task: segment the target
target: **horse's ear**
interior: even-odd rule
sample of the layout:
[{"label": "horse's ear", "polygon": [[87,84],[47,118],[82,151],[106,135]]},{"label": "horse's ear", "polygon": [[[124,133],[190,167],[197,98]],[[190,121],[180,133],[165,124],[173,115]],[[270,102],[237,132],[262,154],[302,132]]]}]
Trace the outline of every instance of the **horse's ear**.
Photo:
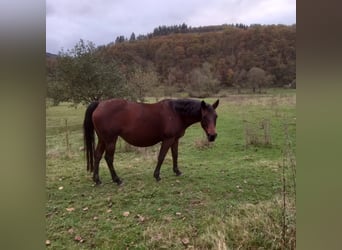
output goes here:
[{"label": "horse's ear", "polygon": [[217,101],[212,105],[215,110],[219,104],[219,99],[217,99]]},{"label": "horse's ear", "polygon": [[201,109],[204,110],[206,109],[206,105],[205,101],[202,100],[201,105]]}]

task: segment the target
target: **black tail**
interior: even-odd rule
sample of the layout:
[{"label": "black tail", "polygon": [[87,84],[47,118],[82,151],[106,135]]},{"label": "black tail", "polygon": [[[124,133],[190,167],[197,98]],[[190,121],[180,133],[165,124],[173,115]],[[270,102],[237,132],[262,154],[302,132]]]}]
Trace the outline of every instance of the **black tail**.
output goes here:
[{"label": "black tail", "polygon": [[94,160],[95,142],[95,138],[94,127],[92,119],[92,115],[94,111],[97,107],[99,103],[100,102],[92,102],[87,108],[85,114],[85,116],[83,125],[84,139],[84,149],[86,154],[87,168],[88,171],[92,172],[94,167]]}]

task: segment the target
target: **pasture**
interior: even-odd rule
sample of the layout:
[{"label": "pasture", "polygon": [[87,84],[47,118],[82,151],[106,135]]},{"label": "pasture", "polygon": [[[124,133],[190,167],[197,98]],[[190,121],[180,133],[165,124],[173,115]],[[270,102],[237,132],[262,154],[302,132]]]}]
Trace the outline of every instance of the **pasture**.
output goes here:
[{"label": "pasture", "polygon": [[[272,90],[268,94],[240,95],[228,94],[224,97],[220,97],[220,104],[217,110],[218,118],[216,127],[218,136],[214,143],[208,143],[199,122],[187,129],[184,137],[180,139],[178,163],[183,176],[175,176],[172,170],[172,159],[169,151],[161,168],[161,182],[156,182],[153,175],[160,144],[147,148],[137,148],[129,146],[121,140],[118,141],[114,162],[116,171],[123,181],[123,185],[119,186],[112,182],[108,168],[103,158],[100,164],[100,177],[103,183],[99,186],[94,186],[91,173],[86,172],[85,158],[82,150],[83,144],[82,124],[85,110],[85,106],[72,107],[66,103],[55,106],[46,105],[46,244],[48,249],[295,249],[295,160],[296,138],[296,92],[292,90]],[[206,102],[212,103],[218,98],[205,98]]]}]

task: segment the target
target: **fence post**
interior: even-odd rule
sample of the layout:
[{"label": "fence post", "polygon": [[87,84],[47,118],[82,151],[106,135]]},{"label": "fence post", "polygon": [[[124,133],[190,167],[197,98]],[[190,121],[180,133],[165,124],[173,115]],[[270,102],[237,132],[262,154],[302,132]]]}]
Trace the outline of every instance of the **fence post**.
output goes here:
[{"label": "fence post", "polygon": [[262,126],[264,130],[264,143],[265,145],[269,145],[271,144],[270,129],[270,121],[268,119],[264,119],[262,122]]},{"label": "fence post", "polygon": [[66,145],[67,153],[70,154],[70,147],[69,140],[69,136],[68,123],[66,118],[65,121],[65,128],[66,132],[65,130],[66,134]]}]

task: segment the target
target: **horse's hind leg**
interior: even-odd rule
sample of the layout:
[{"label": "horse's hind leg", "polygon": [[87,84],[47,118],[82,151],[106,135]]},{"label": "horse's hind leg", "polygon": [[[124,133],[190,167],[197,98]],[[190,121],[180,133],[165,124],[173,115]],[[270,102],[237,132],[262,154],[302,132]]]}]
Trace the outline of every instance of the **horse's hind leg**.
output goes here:
[{"label": "horse's hind leg", "polygon": [[100,139],[99,141],[96,148],[94,155],[94,165],[93,180],[96,184],[97,185],[101,184],[101,182],[99,176],[99,164],[105,149],[105,144]]},{"label": "horse's hind leg", "polygon": [[178,167],[178,139],[176,139],[174,143],[173,143],[171,147],[173,162],[173,170],[176,175],[179,176],[182,174]]},{"label": "horse's hind leg", "polygon": [[114,140],[106,145],[105,159],[107,163],[108,167],[110,171],[113,182],[116,182],[119,186],[122,182],[118,176],[117,175],[114,168],[114,156],[116,144],[117,138],[117,136]]}]

